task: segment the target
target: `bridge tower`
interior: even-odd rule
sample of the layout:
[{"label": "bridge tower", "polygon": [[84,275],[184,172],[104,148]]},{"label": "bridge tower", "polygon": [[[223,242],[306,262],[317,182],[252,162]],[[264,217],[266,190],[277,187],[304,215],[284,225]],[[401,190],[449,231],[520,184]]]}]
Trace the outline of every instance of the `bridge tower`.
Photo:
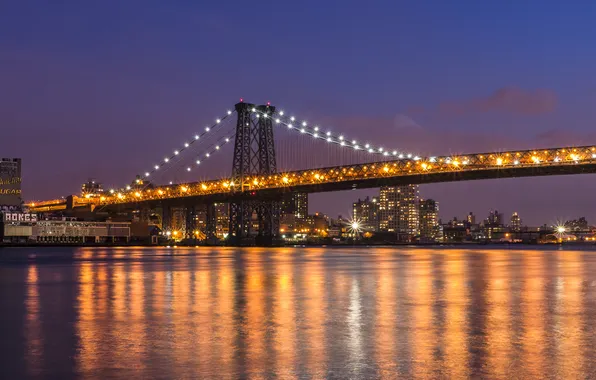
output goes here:
[{"label": "bridge tower", "polygon": [[233,244],[242,245],[247,243],[254,235],[252,230],[253,220],[255,213],[258,224],[258,234],[255,238],[257,245],[271,245],[277,240],[279,233],[279,225],[280,205],[278,200],[250,199],[250,189],[253,181],[256,177],[276,173],[277,169],[273,133],[273,125],[272,118],[276,108],[269,105],[256,105],[242,102],[234,105],[238,116],[237,122],[232,172],[233,190],[238,194],[238,198],[230,203],[230,222],[229,229],[230,239]]}]

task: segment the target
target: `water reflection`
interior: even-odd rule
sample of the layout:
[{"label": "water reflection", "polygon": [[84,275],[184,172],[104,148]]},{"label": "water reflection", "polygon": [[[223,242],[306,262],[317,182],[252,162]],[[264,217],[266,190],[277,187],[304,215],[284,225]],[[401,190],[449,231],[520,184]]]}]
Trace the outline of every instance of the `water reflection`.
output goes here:
[{"label": "water reflection", "polygon": [[52,252],[53,260],[34,258],[20,264],[0,265],[0,327],[3,338],[0,363],[13,378],[39,378],[51,373],[63,378],[157,377],[162,378],[405,378],[585,378],[593,375],[595,367],[593,315],[596,311],[596,253],[582,251],[386,249],[200,249],[87,249]]}]

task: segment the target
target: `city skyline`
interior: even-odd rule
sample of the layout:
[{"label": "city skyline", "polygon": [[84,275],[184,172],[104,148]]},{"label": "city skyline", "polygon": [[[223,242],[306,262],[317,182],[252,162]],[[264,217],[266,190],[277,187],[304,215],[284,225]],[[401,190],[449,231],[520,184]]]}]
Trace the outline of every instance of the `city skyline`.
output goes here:
[{"label": "city skyline", "polygon": [[[372,5],[364,11],[355,3],[344,3],[341,9],[317,5],[317,12],[305,13],[292,5],[280,4],[264,11],[246,10],[249,14],[271,20],[267,26],[246,22],[224,5],[156,4],[150,9],[131,3],[117,5],[116,11],[71,3],[49,8],[32,9],[22,4],[3,5],[1,31],[9,37],[0,42],[0,74],[5,90],[0,95],[0,121],[6,126],[0,148],[4,157],[23,157],[23,194],[26,199],[46,199],[74,193],[89,175],[109,185],[125,183],[199,127],[208,122],[240,97],[274,103],[306,118],[379,144],[393,142],[392,146],[429,155],[562,145],[596,140],[589,127],[596,118],[596,111],[590,106],[596,98],[595,86],[589,81],[596,53],[581,21],[589,15],[579,5],[562,8],[534,1],[512,7],[505,4],[480,5],[464,2],[434,3],[431,16],[422,5],[395,6],[394,12]],[[456,215],[465,209],[479,214],[488,207],[521,212],[528,224],[594,215],[584,209],[596,187],[589,175],[437,184],[422,186],[422,196],[440,200],[442,216]],[[353,193],[311,195],[311,205],[330,214],[347,213]],[[230,170],[229,158],[198,173],[199,178],[221,177]],[[235,37],[240,33],[262,35],[268,43],[238,47]],[[329,29],[328,21],[340,16],[359,18],[358,26],[336,23]],[[497,33],[478,27],[487,23],[508,25]],[[570,64],[565,58],[582,50],[582,60]],[[540,9],[540,20],[518,16]],[[435,30],[425,28],[429,16]],[[159,34],[151,25],[159,19]],[[299,55],[300,61],[282,58]],[[312,26],[307,31],[303,27],[305,20]],[[322,54],[329,49],[338,54]]]}]

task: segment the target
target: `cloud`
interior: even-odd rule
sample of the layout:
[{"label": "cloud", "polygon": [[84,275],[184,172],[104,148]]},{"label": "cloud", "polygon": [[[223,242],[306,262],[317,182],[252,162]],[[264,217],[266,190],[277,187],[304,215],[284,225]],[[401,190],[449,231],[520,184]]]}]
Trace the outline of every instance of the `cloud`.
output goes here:
[{"label": "cloud", "polygon": [[496,112],[521,115],[537,115],[549,113],[555,110],[558,102],[557,96],[552,90],[544,89],[539,89],[532,91],[525,90],[517,87],[503,87],[493,92],[491,95],[474,99],[459,101],[444,102],[439,105],[438,109],[440,113],[448,115],[459,116],[475,113],[481,113]]},{"label": "cloud", "polygon": [[417,128],[421,128],[421,126],[410,117],[403,114],[397,114],[394,119],[394,125],[396,129],[404,129]]}]

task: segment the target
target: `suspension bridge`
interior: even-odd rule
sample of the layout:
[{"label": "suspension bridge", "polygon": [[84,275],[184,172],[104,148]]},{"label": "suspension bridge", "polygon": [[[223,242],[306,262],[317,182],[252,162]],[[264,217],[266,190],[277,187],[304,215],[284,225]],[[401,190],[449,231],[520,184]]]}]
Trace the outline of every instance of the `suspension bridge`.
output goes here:
[{"label": "suspension bridge", "polygon": [[[186,232],[195,230],[193,215],[202,209],[206,214],[205,238],[212,239],[215,235],[215,203],[229,203],[229,243],[237,245],[251,244],[270,245],[278,239],[279,231],[280,203],[282,197],[292,192],[310,193],[369,188],[384,186],[499,178],[591,173],[596,172],[596,146],[583,146],[423,157],[415,154],[371,145],[299,120],[270,105],[257,105],[241,101],[201,132],[194,135],[179,148],[161,159],[129,184],[112,189],[100,196],[74,196],[64,199],[30,203],[30,209],[37,212],[56,211],[78,207],[86,207],[106,213],[137,213],[144,216],[158,212],[164,229],[171,225],[171,208],[183,208],[186,213]],[[170,181],[160,185],[154,180],[175,166],[192,175],[200,166],[209,165],[209,160],[222,151],[225,145],[233,142],[232,175],[213,180],[197,181]],[[281,134],[280,128],[299,138],[280,142],[285,148],[296,145],[296,141],[308,141],[309,146],[300,146],[302,162],[306,161],[306,168],[291,168],[297,158],[276,152],[276,146],[280,144],[275,137]],[[325,144],[329,147],[327,161],[331,165],[320,165],[313,150],[314,144]],[[180,157],[197,146],[201,146],[204,150],[195,154],[190,165]],[[281,169],[278,164],[279,155],[286,161]],[[232,123],[228,132],[221,126]]]}]

